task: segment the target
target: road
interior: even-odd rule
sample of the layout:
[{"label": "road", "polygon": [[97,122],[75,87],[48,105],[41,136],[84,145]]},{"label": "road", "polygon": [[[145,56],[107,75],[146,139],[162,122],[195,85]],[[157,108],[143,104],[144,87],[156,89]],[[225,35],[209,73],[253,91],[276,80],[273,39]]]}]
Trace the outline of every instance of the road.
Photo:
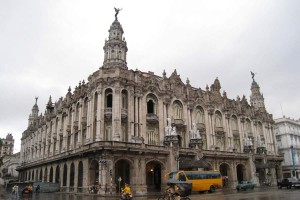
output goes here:
[{"label": "road", "polygon": [[[212,194],[207,193],[201,194],[194,194],[189,197],[193,200],[200,200],[198,199],[205,200],[282,200],[280,199],[289,200],[296,200],[300,199],[300,189],[282,189],[280,190],[274,187],[267,187],[265,188],[255,188],[254,190],[250,190],[238,192],[234,190],[219,190]],[[2,188],[0,191],[0,200],[111,200],[120,199],[116,196],[110,197],[101,197],[97,195],[86,195],[59,193],[48,193],[34,194],[31,196],[23,196],[15,197],[8,193],[5,193]],[[140,197],[136,196],[133,200],[154,200],[158,197]]]}]

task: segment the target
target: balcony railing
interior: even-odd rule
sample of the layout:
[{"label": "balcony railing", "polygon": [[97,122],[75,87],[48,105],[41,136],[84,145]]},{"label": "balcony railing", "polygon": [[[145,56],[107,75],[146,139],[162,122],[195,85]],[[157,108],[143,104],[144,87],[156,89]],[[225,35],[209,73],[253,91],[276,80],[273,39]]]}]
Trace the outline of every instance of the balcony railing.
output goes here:
[{"label": "balcony railing", "polygon": [[184,123],[183,119],[174,119],[174,124],[177,125],[181,126],[185,124]]},{"label": "balcony railing", "polygon": [[123,118],[127,118],[128,114],[128,112],[126,108],[122,108],[121,111],[121,117]]},{"label": "balcony railing", "polygon": [[206,130],[205,125],[204,123],[197,123],[196,125],[198,130],[201,132],[204,132]]},{"label": "balcony railing", "polygon": [[152,123],[157,123],[159,119],[157,115],[153,113],[148,113],[146,116],[146,118],[147,122]]}]

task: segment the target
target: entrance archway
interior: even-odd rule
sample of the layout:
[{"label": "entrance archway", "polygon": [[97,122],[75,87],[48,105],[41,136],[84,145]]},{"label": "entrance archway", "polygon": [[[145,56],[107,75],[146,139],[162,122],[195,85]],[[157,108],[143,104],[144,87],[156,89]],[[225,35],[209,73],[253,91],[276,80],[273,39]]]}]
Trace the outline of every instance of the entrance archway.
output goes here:
[{"label": "entrance archway", "polygon": [[59,176],[60,178],[60,170],[59,166],[56,167],[55,178],[55,183],[59,183],[60,179]]},{"label": "entrance archway", "polygon": [[230,166],[226,163],[222,163],[219,167],[220,172],[222,177],[223,187],[225,188],[229,188],[230,186],[230,181],[228,181],[232,179],[230,172]]},{"label": "entrance archway", "polygon": [[244,165],[242,164],[238,164],[236,168],[237,174],[237,178],[238,182],[240,182],[247,179],[246,174],[246,169]]},{"label": "entrance archway", "polygon": [[146,169],[146,177],[147,191],[150,192],[154,192],[161,191],[161,182],[162,184],[161,175],[161,168],[162,168],[160,163],[156,161],[152,161],[148,163],[147,162]]},{"label": "entrance archway", "polygon": [[83,184],[83,164],[81,160],[78,165],[78,189],[81,188],[82,188]]},{"label": "entrance archway", "polygon": [[[120,159],[122,160],[118,160],[115,165],[115,182],[117,186],[117,191],[120,191],[119,184],[121,188],[125,186],[123,185],[126,183],[130,184],[130,167],[131,165],[129,161],[124,159]],[[121,176],[121,180],[120,185],[118,180]]]},{"label": "entrance archway", "polygon": [[98,184],[99,172],[99,164],[97,160],[92,160],[90,164],[89,171],[89,183],[90,185],[94,185]]},{"label": "entrance archway", "polygon": [[70,192],[73,192],[74,190],[74,180],[75,176],[74,178],[75,172],[75,166],[73,162],[72,161],[70,168]]},{"label": "entrance archway", "polygon": [[64,164],[63,173],[63,186],[67,186],[67,170],[68,172],[67,168],[67,164]]},{"label": "entrance archway", "polygon": [[51,167],[50,170],[49,182],[53,182],[53,167]]}]

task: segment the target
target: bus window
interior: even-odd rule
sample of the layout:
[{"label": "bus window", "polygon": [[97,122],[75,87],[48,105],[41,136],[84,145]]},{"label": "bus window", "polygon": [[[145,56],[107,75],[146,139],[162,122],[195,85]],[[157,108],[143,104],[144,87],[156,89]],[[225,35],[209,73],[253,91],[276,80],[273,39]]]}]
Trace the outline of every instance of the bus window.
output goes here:
[{"label": "bus window", "polygon": [[180,181],[186,181],[186,178],[184,174],[182,173],[180,173],[178,179]]}]

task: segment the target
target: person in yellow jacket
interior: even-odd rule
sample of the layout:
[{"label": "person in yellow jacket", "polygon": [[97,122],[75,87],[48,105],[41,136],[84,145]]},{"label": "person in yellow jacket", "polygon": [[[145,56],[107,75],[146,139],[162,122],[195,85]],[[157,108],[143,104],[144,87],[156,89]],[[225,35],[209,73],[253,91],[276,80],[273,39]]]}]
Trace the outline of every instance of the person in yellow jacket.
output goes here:
[{"label": "person in yellow jacket", "polygon": [[132,195],[130,186],[128,185],[130,184],[125,183],[125,186],[123,190],[122,188],[122,199],[132,199]]}]

